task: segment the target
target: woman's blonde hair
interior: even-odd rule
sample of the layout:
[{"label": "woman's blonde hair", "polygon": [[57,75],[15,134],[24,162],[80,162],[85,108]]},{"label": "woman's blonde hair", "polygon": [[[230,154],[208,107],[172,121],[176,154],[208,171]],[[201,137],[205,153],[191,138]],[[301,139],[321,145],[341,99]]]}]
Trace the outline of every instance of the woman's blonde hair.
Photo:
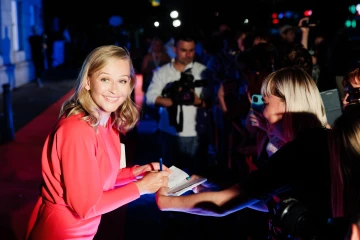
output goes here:
[{"label": "woman's blonde hair", "polygon": [[331,162],[331,200],[333,215],[333,217],[346,217],[360,211],[360,104],[355,104],[345,108],[343,114],[336,119],[333,126],[329,140],[329,147],[331,152],[330,156]]},{"label": "woman's blonde hair", "polygon": [[[85,115],[81,119],[86,121],[96,129],[100,122],[100,109],[93,100],[90,95],[90,93],[85,87],[89,76],[102,68],[111,61],[115,59],[120,59],[128,62],[130,69],[130,81],[131,93],[136,85],[136,76],[130,56],[128,51],[120,47],[113,45],[104,45],[96,48],[92,51],[90,53],[84,61],[76,82],[75,93],[63,103],[59,116],[63,116],[67,117],[81,113]],[[139,112],[138,108],[131,98],[130,93],[129,95],[123,104],[111,115],[113,127],[121,133],[124,133],[133,128],[139,119]]]},{"label": "woman's blonde hair", "polygon": [[309,128],[320,127],[325,127],[327,124],[327,120],[324,105],[319,91],[315,82],[309,74],[301,68],[297,67],[289,67],[280,69],[268,75],[262,85],[261,92],[263,96],[268,96],[273,95],[282,99],[285,103],[285,113],[283,117],[283,124],[285,136],[287,141],[291,141],[302,131]]}]

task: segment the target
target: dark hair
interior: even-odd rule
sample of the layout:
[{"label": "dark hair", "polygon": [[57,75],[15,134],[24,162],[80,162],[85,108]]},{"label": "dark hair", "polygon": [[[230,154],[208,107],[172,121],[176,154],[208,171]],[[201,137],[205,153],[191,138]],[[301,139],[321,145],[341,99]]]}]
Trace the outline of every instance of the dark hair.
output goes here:
[{"label": "dark hair", "polygon": [[245,57],[246,67],[242,73],[247,82],[248,86],[248,90],[252,96],[252,94],[261,94],[261,88],[263,80],[274,70],[274,63],[276,56],[276,48],[272,44],[268,43],[259,43],[259,44],[250,49],[246,54],[248,55]]},{"label": "dark hair", "polygon": [[304,70],[311,76],[313,67],[312,58],[308,50],[301,44],[293,43],[295,44],[286,44],[285,46],[278,49],[278,54],[279,58],[275,64],[275,69],[280,69],[286,67],[294,67],[294,66],[302,68]]},{"label": "dark hair", "polygon": [[253,33],[253,37],[254,39],[258,37],[267,41],[268,42],[270,42],[271,38],[271,35],[268,29],[262,28],[258,28],[256,29],[255,29]]},{"label": "dark hair", "polygon": [[180,40],[188,42],[196,42],[196,39],[194,35],[190,33],[190,30],[183,30],[178,34],[177,34],[175,38],[175,42],[174,45],[176,46],[177,44]]},{"label": "dark hair", "polygon": [[[356,67],[352,69],[346,73],[343,79],[342,84],[344,87],[352,83],[356,83],[355,82],[360,80],[360,67]],[[359,80],[356,80],[357,79]]]},{"label": "dark hair", "polygon": [[331,152],[331,159],[332,203],[333,217],[347,217],[356,212],[360,212],[360,192],[359,188],[360,184],[360,157],[359,145],[360,119],[360,104],[354,104],[346,106],[346,107],[341,115],[335,120],[329,140]]}]

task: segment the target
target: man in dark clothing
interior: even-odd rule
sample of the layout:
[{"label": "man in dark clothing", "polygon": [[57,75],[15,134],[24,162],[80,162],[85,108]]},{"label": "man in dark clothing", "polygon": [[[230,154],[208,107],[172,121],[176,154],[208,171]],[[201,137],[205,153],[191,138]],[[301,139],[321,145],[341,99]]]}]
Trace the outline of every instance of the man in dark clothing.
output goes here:
[{"label": "man in dark clothing", "polygon": [[46,44],[45,39],[42,35],[38,34],[38,32],[34,26],[32,30],[33,31],[33,35],[31,35],[28,39],[29,43],[31,47],[31,55],[35,70],[35,75],[38,87],[43,87],[43,86],[42,80],[45,69],[44,63],[45,59],[44,53],[45,55]]}]

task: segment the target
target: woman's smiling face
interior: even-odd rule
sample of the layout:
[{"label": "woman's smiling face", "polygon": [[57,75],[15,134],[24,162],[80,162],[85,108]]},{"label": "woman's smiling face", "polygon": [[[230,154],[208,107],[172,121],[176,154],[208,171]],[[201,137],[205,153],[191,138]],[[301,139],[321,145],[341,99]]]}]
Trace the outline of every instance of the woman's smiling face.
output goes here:
[{"label": "woman's smiling face", "polygon": [[128,60],[118,59],[111,59],[103,68],[95,72],[89,76],[87,84],[85,88],[90,91],[90,94],[93,100],[101,110],[101,114],[103,117],[108,116],[113,112],[117,110],[125,101],[129,96],[131,92],[131,88],[130,83],[131,80],[130,75],[130,66]]}]

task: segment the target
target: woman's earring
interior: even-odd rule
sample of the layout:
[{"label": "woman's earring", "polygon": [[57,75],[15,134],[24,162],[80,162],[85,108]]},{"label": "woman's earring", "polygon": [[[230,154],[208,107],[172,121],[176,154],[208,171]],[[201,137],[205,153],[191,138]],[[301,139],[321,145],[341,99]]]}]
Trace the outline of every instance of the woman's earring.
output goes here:
[{"label": "woman's earring", "polygon": [[90,89],[91,88],[87,85],[86,84],[85,89],[89,91]]}]

